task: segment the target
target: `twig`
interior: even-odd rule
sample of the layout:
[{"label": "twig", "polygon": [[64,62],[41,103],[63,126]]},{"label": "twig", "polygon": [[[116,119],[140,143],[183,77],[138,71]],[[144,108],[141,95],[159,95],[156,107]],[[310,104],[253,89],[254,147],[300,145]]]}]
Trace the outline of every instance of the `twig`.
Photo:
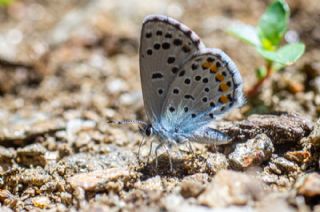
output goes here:
[{"label": "twig", "polygon": [[257,94],[260,90],[264,82],[269,78],[270,78],[273,72],[272,67],[272,63],[271,61],[267,61],[266,66],[266,68],[267,72],[265,76],[258,81],[256,83],[253,87],[246,92],[248,98],[251,98],[257,95]]}]

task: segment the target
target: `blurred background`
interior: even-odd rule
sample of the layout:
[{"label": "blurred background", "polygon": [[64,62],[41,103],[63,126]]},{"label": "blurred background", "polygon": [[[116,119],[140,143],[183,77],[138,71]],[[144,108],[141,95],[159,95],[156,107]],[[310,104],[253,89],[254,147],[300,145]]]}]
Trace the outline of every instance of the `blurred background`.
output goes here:
[{"label": "blurred background", "polygon": [[[241,22],[256,25],[260,16],[271,1],[255,0],[236,1],[232,0],[189,0],[185,1],[155,0],[150,1],[136,0],[81,0],[77,1],[47,0],[2,0],[2,6],[0,10],[0,94],[3,98],[0,104],[5,107],[10,101],[8,95],[16,95],[24,101],[23,105],[30,103],[35,104],[57,101],[62,105],[67,104],[64,100],[58,101],[67,94],[73,93],[72,98],[68,94],[67,101],[95,101],[91,98],[97,98],[99,107],[103,111],[107,108],[132,106],[130,114],[136,114],[135,110],[141,107],[142,102],[139,79],[138,60],[138,50],[141,25],[144,17],[149,14],[163,14],[171,16],[181,21],[198,33],[208,47],[220,48],[227,52],[236,63],[244,77],[245,88],[251,87],[255,80],[255,68],[264,63],[253,48],[228,35],[225,30],[234,23]],[[309,84],[313,80],[319,76],[320,16],[320,6],[317,0],[289,0],[291,15],[289,29],[285,37],[287,42],[300,41],[305,42],[307,49],[306,54],[293,66],[286,68],[291,70],[284,73],[277,82],[282,81],[276,90],[289,90],[289,92],[272,100],[272,94],[278,91],[270,91],[264,95],[259,105],[268,106],[261,111],[267,111],[276,108],[280,110],[293,110],[303,112],[314,118],[318,113],[316,103],[303,99],[305,95],[297,99],[296,95],[311,90],[319,93],[319,79]],[[294,103],[293,108],[286,108],[289,102],[283,101],[283,107],[279,102],[284,98],[301,103]],[[315,92],[307,98],[315,99]],[[307,104],[307,110],[300,104]]]},{"label": "blurred background", "polygon": [[[256,68],[264,64],[264,60],[257,53],[255,49],[226,33],[227,27],[239,22],[256,25],[261,15],[272,1],[264,0],[96,0],[0,0],[0,189],[0,201],[8,205],[8,201],[16,201],[12,207],[18,209],[34,207],[46,208],[50,203],[54,207],[64,204],[68,207],[72,205],[77,208],[84,207],[75,200],[83,200],[74,193],[69,184],[69,177],[80,172],[79,179],[75,178],[71,186],[80,184],[86,186],[93,176],[82,177],[81,173],[117,167],[119,176],[127,172],[128,167],[132,167],[136,170],[142,169],[135,156],[141,137],[137,131],[127,127],[111,126],[106,120],[145,119],[140,82],[138,52],[141,26],[145,16],[151,14],[164,14],[176,18],[191,28],[200,36],[207,47],[221,48],[235,61],[243,77],[245,90],[249,89],[256,81]],[[265,83],[261,92],[241,109],[233,111],[226,119],[233,120],[243,120],[250,113],[270,113],[276,111],[301,113],[305,119],[316,120],[320,114],[320,0],[287,0],[291,11],[289,27],[283,43],[300,41],[306,44],[306,52],[296,63],[275,74]],[[136,179],[144,173],[142,180],[149,179],[134,186],[142,188],[130,196],[109,194],[106,199],[101,198],[100,201],[120,208],[132,201],[133,210],[141,203],[147,207],[152,201],[153,206],[159,207],[160,187],[167,192],[175,189],[177,177],[173,175],[165,184],[160,177],[149,174],[149,165],[144,170],[127,178]],[[288,172],[278,172],[270,178],[270,184],[278,183],[280,190],[290,187],[296,177],[281,178],[283,174],[292,173],[298,166],[289,161],[284,167]],[[195,165],[194,160],[189,158],[186,163],[197,168],[179,169],[181,176],[200,172],[205,164]],[[220,162],[220,169],[225,169],[228,163],[225,155],[217,153],[219,159],[211,159]],[[200,179],[200,188],[210,177],[199,175],[193,179]],[[245,205],[242,199],[248,194],[241,195],[235,202],[239,205]],[[145,188],[153,187],[154,184],[157,192],[152,193],[144,192]],[[208,154],[215,155],[216,151],[201,145]],[[101,188],[91,188],[97,195],[98,201]],[[172,196],[168,195],[166,205],[171,206]],[[142,151],[147,155],[149,148],[146,144]],[[109,180],[109,175],[103,173],[101,179]],[[230,180],[230,185],[240,178],[236,176]],[[242,187],[247,191],[257,191],[249,187]],[[273,200],[269,200],[266,205],[272,205]],[[293,143],[282,145],[291,147]],[[17,171],[9,172],[14,167]],[[233,189],[238,192],[238,186]],[[90,198],[96,198],[93,193]]]}]

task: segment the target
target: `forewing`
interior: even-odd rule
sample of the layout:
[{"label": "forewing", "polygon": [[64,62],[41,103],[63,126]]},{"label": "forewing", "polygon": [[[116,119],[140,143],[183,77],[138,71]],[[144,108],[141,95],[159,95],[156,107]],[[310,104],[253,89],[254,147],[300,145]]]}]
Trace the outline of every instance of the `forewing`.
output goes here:
[{"label": "forewing", "polygon": [[204,49],[194,55],[187,61],[184,64],[179,71],[177,77],[171,85],[164,105],[162,109],[164,115],[162,119],[163,126],[171,126],[183,133],[190,133],[202,126],[207,124],[212,120],[216,119],[233,108],[241,106],[244,101],[242,89],[242,82],[240,74],[235,65],[225,53],[218,49]]},{"label": "forewing", "polygon": [[169,17],[156,15],[157,16],[149,16],[145,18],[142,28],[140,46],[140,72],[143,96],[145,109],[148,117],[151,122],[158,121],[161,114],[161,109],[170,85],[176,77],[177,74],[182,65],[188,59],[203,46],[198,36],[187,27],[181,23]]}]

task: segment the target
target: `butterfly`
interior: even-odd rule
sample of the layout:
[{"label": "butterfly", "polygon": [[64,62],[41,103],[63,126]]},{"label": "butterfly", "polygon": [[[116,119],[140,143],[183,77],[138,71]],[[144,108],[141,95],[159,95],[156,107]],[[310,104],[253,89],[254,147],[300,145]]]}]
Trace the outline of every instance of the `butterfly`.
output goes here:
[{"label": "butterfly", "polygon": [[242,106],[245,101],[242,88],[243,83],[239,71],[234,63],[222,50],[213,48],[206,48],[196,33],[180,22],[172,18],[161,15],[149,15],[144,20],[142,27],[139,54],[141,84],[145,109],[148,120],[147,123],[139,121],[141,132],[147,137],[153,137],[157,139],[159,143],[156,149],[156,155],[159,148],[191,142],[220,145],[219,144],[227,144],[230,140],[228,136],[221,132],[208,126],[210,122],[218,119],[232,109]]}]

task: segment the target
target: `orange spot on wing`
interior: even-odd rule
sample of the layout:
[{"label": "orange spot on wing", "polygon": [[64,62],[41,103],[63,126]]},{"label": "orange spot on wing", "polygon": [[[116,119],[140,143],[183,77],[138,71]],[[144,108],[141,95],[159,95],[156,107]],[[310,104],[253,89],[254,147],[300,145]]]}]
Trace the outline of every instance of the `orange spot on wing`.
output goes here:
[{"label": "orange spot on wing", "polygon": [[210,62],[204,62],[202,65],[203,70],[204,69],[207,69],[211,67],[212,65],[212,63]]},{"label": "orange spot on wing", "polygon": [[219,102],[223,103],[224,104],[228,103],[229,101],[228,97],[224,96],[222,96],[219,98]]},{"label": "orange spot on wing", "polygon": [[226,92],[229,88],[229,86],[225,83],[221,83],[219,87],[221,91]]},{"label": "orange spot on wing", "polygon": [[215,78],[217,79],[215,80],[222,81],[224,80],[224,76],[220,73],[218,73]]},{"label": "orange spot on wing", "polygon": [[211,68],[210,66],[210,71],[214,73],[218,72],[217,71],[217,66],[212,64]]}]

